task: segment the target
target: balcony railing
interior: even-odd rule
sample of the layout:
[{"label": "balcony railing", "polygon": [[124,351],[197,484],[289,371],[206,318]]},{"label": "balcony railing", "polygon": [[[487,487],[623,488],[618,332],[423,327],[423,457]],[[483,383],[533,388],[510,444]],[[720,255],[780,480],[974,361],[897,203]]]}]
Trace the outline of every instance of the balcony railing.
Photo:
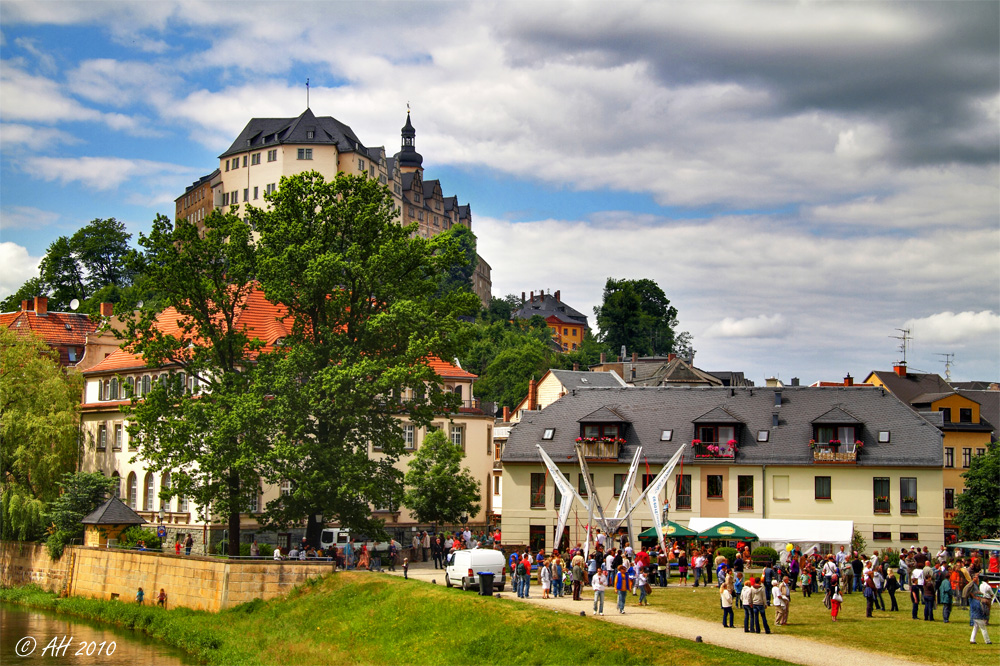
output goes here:
[{"label": "balcony railing", "polygon": [[718,442],[699,442],[693,444],[696,459],[698,463],[707,462],[732,462],[735,458],[737,452],[736,447],[725,443],[720,445]]},{"label": "balcony railing", "polygon": [[598,438],[581,438],[576,444],[581,447],[584,457],[589,460],[612,460],[617,461],[620,453],[620,448],[624,441],[616,438],[596,439]]},{"label": "balcony railing", "polygon": [[874,501],[874,505],[873,509],[874,513],[879,514],[886,514],[890,513],[890,504],[889,500],[881,500],[876,498]]},{"label": "balcony railing", "polygon": [[754,511],[754,498],[751,496],[747,496],[745,497],[738,497],[738,511]]},{"label": "balcony railing", "polygon": [[813,454],[815,463],[832,464],[856,464],[857,458],[857,452],[839,452],[831,450],[826,450],[814,449]]}]

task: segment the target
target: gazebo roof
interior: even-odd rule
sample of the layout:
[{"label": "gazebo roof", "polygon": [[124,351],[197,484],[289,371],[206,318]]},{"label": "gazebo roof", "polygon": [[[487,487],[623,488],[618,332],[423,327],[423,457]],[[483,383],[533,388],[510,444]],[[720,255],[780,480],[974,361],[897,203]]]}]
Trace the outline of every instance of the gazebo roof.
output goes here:
[{"label": "gazebo roof", "polygon": [[81,520],[82,524],[109,525],[139,525],[148,522],[140,516],[116,497],[112,497]]}]

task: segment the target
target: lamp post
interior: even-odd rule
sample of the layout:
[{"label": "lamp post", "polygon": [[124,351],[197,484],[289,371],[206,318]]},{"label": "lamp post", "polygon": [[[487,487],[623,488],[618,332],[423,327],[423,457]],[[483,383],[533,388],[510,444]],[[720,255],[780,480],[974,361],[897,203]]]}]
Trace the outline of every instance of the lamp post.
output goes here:
[{"label": "lamp post", "polygon": [[468,511],[464,510],[460,514],[459,520],[464,527],[467,523],[469,519],[469,515]]}]

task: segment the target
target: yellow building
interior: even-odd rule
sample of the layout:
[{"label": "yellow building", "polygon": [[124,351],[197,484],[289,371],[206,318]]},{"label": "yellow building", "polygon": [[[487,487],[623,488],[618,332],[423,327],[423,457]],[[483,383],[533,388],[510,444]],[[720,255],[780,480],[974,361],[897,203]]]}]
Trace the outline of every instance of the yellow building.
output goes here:
[{"label": "yellow building", "polygon": [[[631,388],[583,388],[569,393],[542,410],[526,412],[512,428],[503,453],[503,530],[506,543],[553,548],[559,498],[537,451],[541,445],[583,496],[585,489],[574,448],[580,439],[598,496],[607,510],[624,491],[634,499],[682,444],[688,446],[661,499],[669,504],[669,518],[685,525],[691,517],[851,520],[873,548],[919,544],[937,546],[943,537],[943,481],[941,432],[889,393],[876,389],[836,388]],[[574,544],[584,539],[587,511],[580,505],[571,512],[566,538]],[[631,459],[641,446],[640,472],[634,488],[623,488]],[[632,515],[635,532],[652,527],[655,519],[644,505]]]},{"label": "yellow building", "polygon": [[566,304],[560,300],[561,291],[557,290],[554,294],[545,294],[543,290],[536,294],[530,291],[530,296],[527,300],[523,291],[521,306],[513,312],[513,318],[526,320],[536,316],[542,317],[551,330],[554,345],[564,352],[576,350],[580,347],[588,330],[587,317]]},{"label": "yellow building", "polygon": [[943,434],[943,490],[942,505],[945,522],[946,540],[957,540],[957,527],[954,522],[956,511],[955,497],[963,492],[965,487],[962,473],[970,467],[972,456],[984,454],[993,436],[994,427],[983,418],[980,403],[956,391],[939,375],[908,372],[905,364],[897,364],[892,371],[873,371],[865,381],[889,390],[941,430]]}]

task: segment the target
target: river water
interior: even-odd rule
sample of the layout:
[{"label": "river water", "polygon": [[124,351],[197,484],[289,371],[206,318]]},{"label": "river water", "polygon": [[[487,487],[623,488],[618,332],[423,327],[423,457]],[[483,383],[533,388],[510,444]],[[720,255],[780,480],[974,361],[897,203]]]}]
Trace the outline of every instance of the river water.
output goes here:
[{"label": "river water", "polygon": [[45,664],[59,665],[70,664],[137,666],[173,666],[199,663],[181,651],[165,646],[142,634],[74,617],[46,612],[8,604],[0,604],[0,662],[3,666]]}]

